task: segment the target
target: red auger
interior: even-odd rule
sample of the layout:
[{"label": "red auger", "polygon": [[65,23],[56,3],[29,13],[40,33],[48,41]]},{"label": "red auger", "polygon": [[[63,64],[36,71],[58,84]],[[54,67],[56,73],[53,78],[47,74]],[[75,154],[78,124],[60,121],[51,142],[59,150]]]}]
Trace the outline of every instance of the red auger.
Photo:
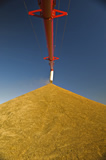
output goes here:
[{"label": "red auger", "polygon": [[[49,56],[44,58],[45,60],[49,60],[50,68],[50,81],[52,84],[53,80],[53,72],[54,72],[53,68],[54,64],[54,60],[60,59],[58,57],[54,57],[54,52],[53,37],[53,18],[56,18],[68,15],[68,13],[66,12],[55,9],[54,8],[56,5],[56,0],[38,0],[38,4],[40,7],[40,9],[32,11],[29,11],[28,14],[34,16],[41,18],[45,19],[44,20],[44,22],[46,37],[48,50]],[[38,15],[35,13],[40,12],[40,15]],[[61,13],[58,15],[56,15],[56,12]]]}]

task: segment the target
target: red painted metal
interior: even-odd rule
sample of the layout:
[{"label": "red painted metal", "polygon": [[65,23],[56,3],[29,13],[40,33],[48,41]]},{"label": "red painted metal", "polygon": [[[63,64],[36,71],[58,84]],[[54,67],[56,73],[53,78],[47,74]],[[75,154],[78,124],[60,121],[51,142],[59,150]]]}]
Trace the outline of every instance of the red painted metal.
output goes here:
[{"label": "red painted metal", "polygon": [[[58,60],[60,58],[56,57],[53,57],[53,60]],[[45,57],[42,59],[49,60],[50,60],[49,57]]]},{"label": "red painted metal", "polygon": [[[67,12],[62,11],[55,9],[53,10],[54,16],[53,14],[52,18],[56,18],[68,15]],[[56,12],[61,13],[63,14],[56,15]]]},{"label": "red painted metal", "polygon": [[[49,62],[51,70],[53,70],[54,61],[53,63],[53,61],[58,59],[60,58],[54,57],[54,53],[53,38],[53,18],[56,18],[68,15],[67,12],[62,11],[55,9],[54,8],[56,4],[56,0],[38,0],[38,3],[40,7],[40,9],[32,11],[28,11],[30,12],[27,14],[41,18],[43,18],[44,22],[45,31],[46,35],[47,45],[49,56],[44,58],[45,60],[49,60],[50,64]],[[38,12],[39,12],[40,12],[40,15],[34,14]],[[61,13],[58,15],[56,15],[56,12]]]},{"label": "red painted metal", "polygon": [[[55,9],[53,9],[52,14],[52,16],[48,19],[51,20],[52,18],[56,18],[61,17],[67,15],[67,12],[62,11]],[[39,10],[29,11],[28,14],[34,16],[41,18],[44,18],[42,14],[42,9],[37,9]],[[56,15],[56,12],[61,13],[63,14]],[[40,12],[40,15],[35,14],[33,13],[38,13],[36,12]]]},{"label": "red painted metal", "polygon": [[33,14],[39,12],[41,13],[42,11],[42,9],[37,9],[39,10],[29,11],[28,14],[34,16],[41,18],[43,18],[41,15]]}]

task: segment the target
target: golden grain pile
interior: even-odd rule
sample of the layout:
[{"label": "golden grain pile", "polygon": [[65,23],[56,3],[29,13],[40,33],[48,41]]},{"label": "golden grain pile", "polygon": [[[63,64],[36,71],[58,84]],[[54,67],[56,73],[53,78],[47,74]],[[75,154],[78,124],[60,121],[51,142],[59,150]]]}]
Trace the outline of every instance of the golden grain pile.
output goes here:
[{"label": "golden grain pile", "polygon": [[7,102],[0,105],[0,160],[106,160],[105,136],[106,110],[106,106],[73,93],[69,91],[59,87],[53,84],[47,84],[47,85],[23,95],[13,99]]}]

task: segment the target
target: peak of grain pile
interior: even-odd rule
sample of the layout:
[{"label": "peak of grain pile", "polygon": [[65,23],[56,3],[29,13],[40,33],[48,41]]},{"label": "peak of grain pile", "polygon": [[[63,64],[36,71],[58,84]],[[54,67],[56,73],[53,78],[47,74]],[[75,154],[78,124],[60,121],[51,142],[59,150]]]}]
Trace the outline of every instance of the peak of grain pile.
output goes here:
[{"label": "peak of grain pile", "polygon": [[106,106],[102,104],[88,99],[64,89],[53,84],[47,84],[47,85],[23,95],[13,99],[7,102],[0,105],[0,160],[105,160],[106,157],[105,138]]}]

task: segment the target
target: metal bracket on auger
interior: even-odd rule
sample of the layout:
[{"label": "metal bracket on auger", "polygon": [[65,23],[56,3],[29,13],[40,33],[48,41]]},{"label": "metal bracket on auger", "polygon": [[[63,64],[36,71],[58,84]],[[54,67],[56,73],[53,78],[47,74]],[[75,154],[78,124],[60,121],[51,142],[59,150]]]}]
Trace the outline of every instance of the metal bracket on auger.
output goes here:
[{"label": "metal bracket on auger", "polygon": [[52,57],[54,58],[51,60],[50,59],[49,57],[45,57],[42,59],[49,60],[50,61],[58,60],[60,58],[56,57]]},{"label": "metal bracket on auger", "polygon": [[[68,15],[68,13],[66,12],[55,9],[52,10],[52,16],[48,19],[51,20],[52,18],[56,18]],[[43,9],[37,9],[39,10],[29,11],[28,14],[34,16],[41,18],[43,18],[46,19],[43,17],[42,10]],[[56,16],[56,12],[60,13],[62,14],[57,15]],[[40,12],[40,15],[35,14],[35,13],[39,12]]]}]

